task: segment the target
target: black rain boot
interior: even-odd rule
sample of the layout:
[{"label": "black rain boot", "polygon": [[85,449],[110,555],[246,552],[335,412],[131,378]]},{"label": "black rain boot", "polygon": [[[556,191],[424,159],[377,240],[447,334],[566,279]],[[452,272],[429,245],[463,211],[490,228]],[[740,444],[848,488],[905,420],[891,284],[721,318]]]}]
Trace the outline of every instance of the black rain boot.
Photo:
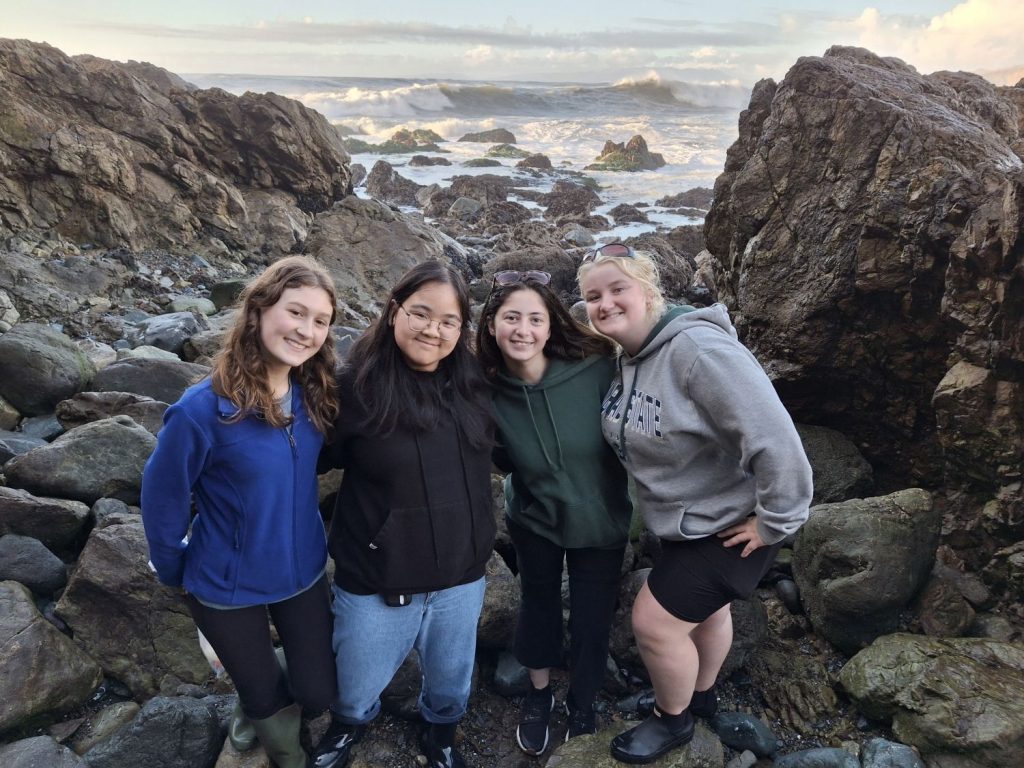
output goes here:
[{"label": "black rain boot", "polygon": [[690,712],[696,717],[709,718],[713,717],[717,711],[717,694],[716,685],[713,684],[710,688],[705,691],[694,691],[691,700],[689,707]]},{"label": "black rain boot", "polygon": [[331,723],[314,750],[312,765],[316,768],[343,768],[348,764],[353,746],[361,740],[367,726],[345,723],[333,717]]},{"label": "black rain boot", "polygon": [[430,723],[421,733],[421,743],[429,768],[468,768],[467,764],[462,756],[454,747],[454,741],[457,723],[447,724]]},{"label": "black rain boot", "polygon": [[692,740],[694,732],[694,721],[689,709],[684,709],[679,715],[669,715],[662,713],[656,703],[652,715],[637,726],[620,734],[612,739],[610,750],[612,756],[619,761],[634,764],[639,764],[652,762],[673,749],[685,745]]}]

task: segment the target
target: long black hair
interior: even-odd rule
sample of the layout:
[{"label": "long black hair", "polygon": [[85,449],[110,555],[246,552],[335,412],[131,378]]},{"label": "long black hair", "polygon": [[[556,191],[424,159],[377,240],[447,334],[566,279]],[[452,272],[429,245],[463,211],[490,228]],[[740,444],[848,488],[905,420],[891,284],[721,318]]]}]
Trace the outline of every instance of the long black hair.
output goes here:
[{"label": "long black hair", "polygon": [[[408,270],[392,288],[380,318],[360,336],[351,349],[346,363],[354,373],[354,392],[367,413],[361,428],[384,435],[394,432],[399,426],[417,431],[428,431],[435,428],[444,417],[454,418],[470,444],[477,449],[489,449],[492,443],[493,421],[489,404],[489,390],[478,361],[470,349],[468,338],[470,310],[468,289],[460,274],[450,266],[438,261],[426,261]],[[413,371],[405,361],[395,340],[392,323],[399,306],[420,289],[431,283],[449,284],[456,292],[462,324],[461,332],[452,351],[440,361],[436,371],[428,374]]]},{"label": "long black hair", "polygon": [[593,355],[611,356],[616,348],[609,340],[574,320],[566,308],[549,286],[533,280],[527,280],[504,286],[497,285],[488,297],[478,322],[477,343],[477,353],[486,377],[493,381],[504,367],[503,358],[495,337],[489,332],[489,326],[509,296],[520,290],[532,290],[540,296],[549,315],[550,335],[543,350],[546,357],[567,360],[580,360]]}]

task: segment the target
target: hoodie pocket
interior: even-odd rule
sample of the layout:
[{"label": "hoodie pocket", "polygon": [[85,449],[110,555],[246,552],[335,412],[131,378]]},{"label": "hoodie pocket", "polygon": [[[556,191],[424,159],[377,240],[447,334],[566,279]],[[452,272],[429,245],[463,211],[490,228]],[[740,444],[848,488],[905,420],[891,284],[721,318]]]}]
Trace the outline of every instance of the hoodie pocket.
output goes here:
[{"label": "hoodie pocket", "polygon": [[381,527],[368,543],[372,560],[376,563],[381,583],[388,586],[408,587],[423,583],[434,585],[456,580],[467,567],[468,555],[473,547],[471,528],[456,517],[459,508],[453,504],[444,504],[433,507],[394,508],[389,511]]}]

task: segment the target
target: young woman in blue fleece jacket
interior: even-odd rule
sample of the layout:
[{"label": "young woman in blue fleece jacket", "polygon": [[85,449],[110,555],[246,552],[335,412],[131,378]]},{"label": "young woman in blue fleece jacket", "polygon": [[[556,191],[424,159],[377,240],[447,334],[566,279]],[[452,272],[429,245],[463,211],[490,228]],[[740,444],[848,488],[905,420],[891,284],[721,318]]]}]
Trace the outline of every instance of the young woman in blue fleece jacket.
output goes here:
[{"label": "young woman in blue fleece jacket", "polygon": [[[328,273],[305,257],[287,257],[270,266],[242,292],[237,318],[215,363],[211,377],[189,388],[166,412],[155,450],[148,461],[143,475],[142,514],[152,562],[161,584],[183,588],[193,617],[234,682],[241,707],[270,757],[281,768],[305,768],[308,759],[300,744],[301,705],[318,712],[326,708],[335,696],[334,658],[331,643],[331,618],[325,572],[327,552],[325,530],[319,514],[316,464],[325,434],[339,412],[334,382],[334,347],[327,339],[335,314],[335,291]],[[287,662],[287,678],[276,660],[267,616],[268,610],[280,637]]]}]

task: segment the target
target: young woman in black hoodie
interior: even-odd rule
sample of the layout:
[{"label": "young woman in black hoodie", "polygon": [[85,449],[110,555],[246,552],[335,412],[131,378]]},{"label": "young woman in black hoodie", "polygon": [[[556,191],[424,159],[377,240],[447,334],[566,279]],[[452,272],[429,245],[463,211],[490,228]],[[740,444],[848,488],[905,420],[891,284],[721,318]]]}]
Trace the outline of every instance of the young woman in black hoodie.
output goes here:
[{"label": "young woman in black hoodie", "polygon": [[433,260],[410,269],[393,288],[380,319],[355,343],[338,381],[341,412],[333,442],[325,448],[320,466],[345,468],[329,533],[329,549],[336,566],[333,588],[334,634],[339,696],[332,706],[333,722],[315,752],[317,768],[338,768],[348,762],[351,749],[380,710],[379,696],[412,649],[418,650],[423,676],[419,710],[428,724],[421,741],[431,768],[466,766],[453,746],[455,729],[467,706],[474,662],[477,624],[484,593],[484,572],[496,534],[490,487],[493,421],[487,384],[468,344],[469,300],[465,283],[454,269]]}]

